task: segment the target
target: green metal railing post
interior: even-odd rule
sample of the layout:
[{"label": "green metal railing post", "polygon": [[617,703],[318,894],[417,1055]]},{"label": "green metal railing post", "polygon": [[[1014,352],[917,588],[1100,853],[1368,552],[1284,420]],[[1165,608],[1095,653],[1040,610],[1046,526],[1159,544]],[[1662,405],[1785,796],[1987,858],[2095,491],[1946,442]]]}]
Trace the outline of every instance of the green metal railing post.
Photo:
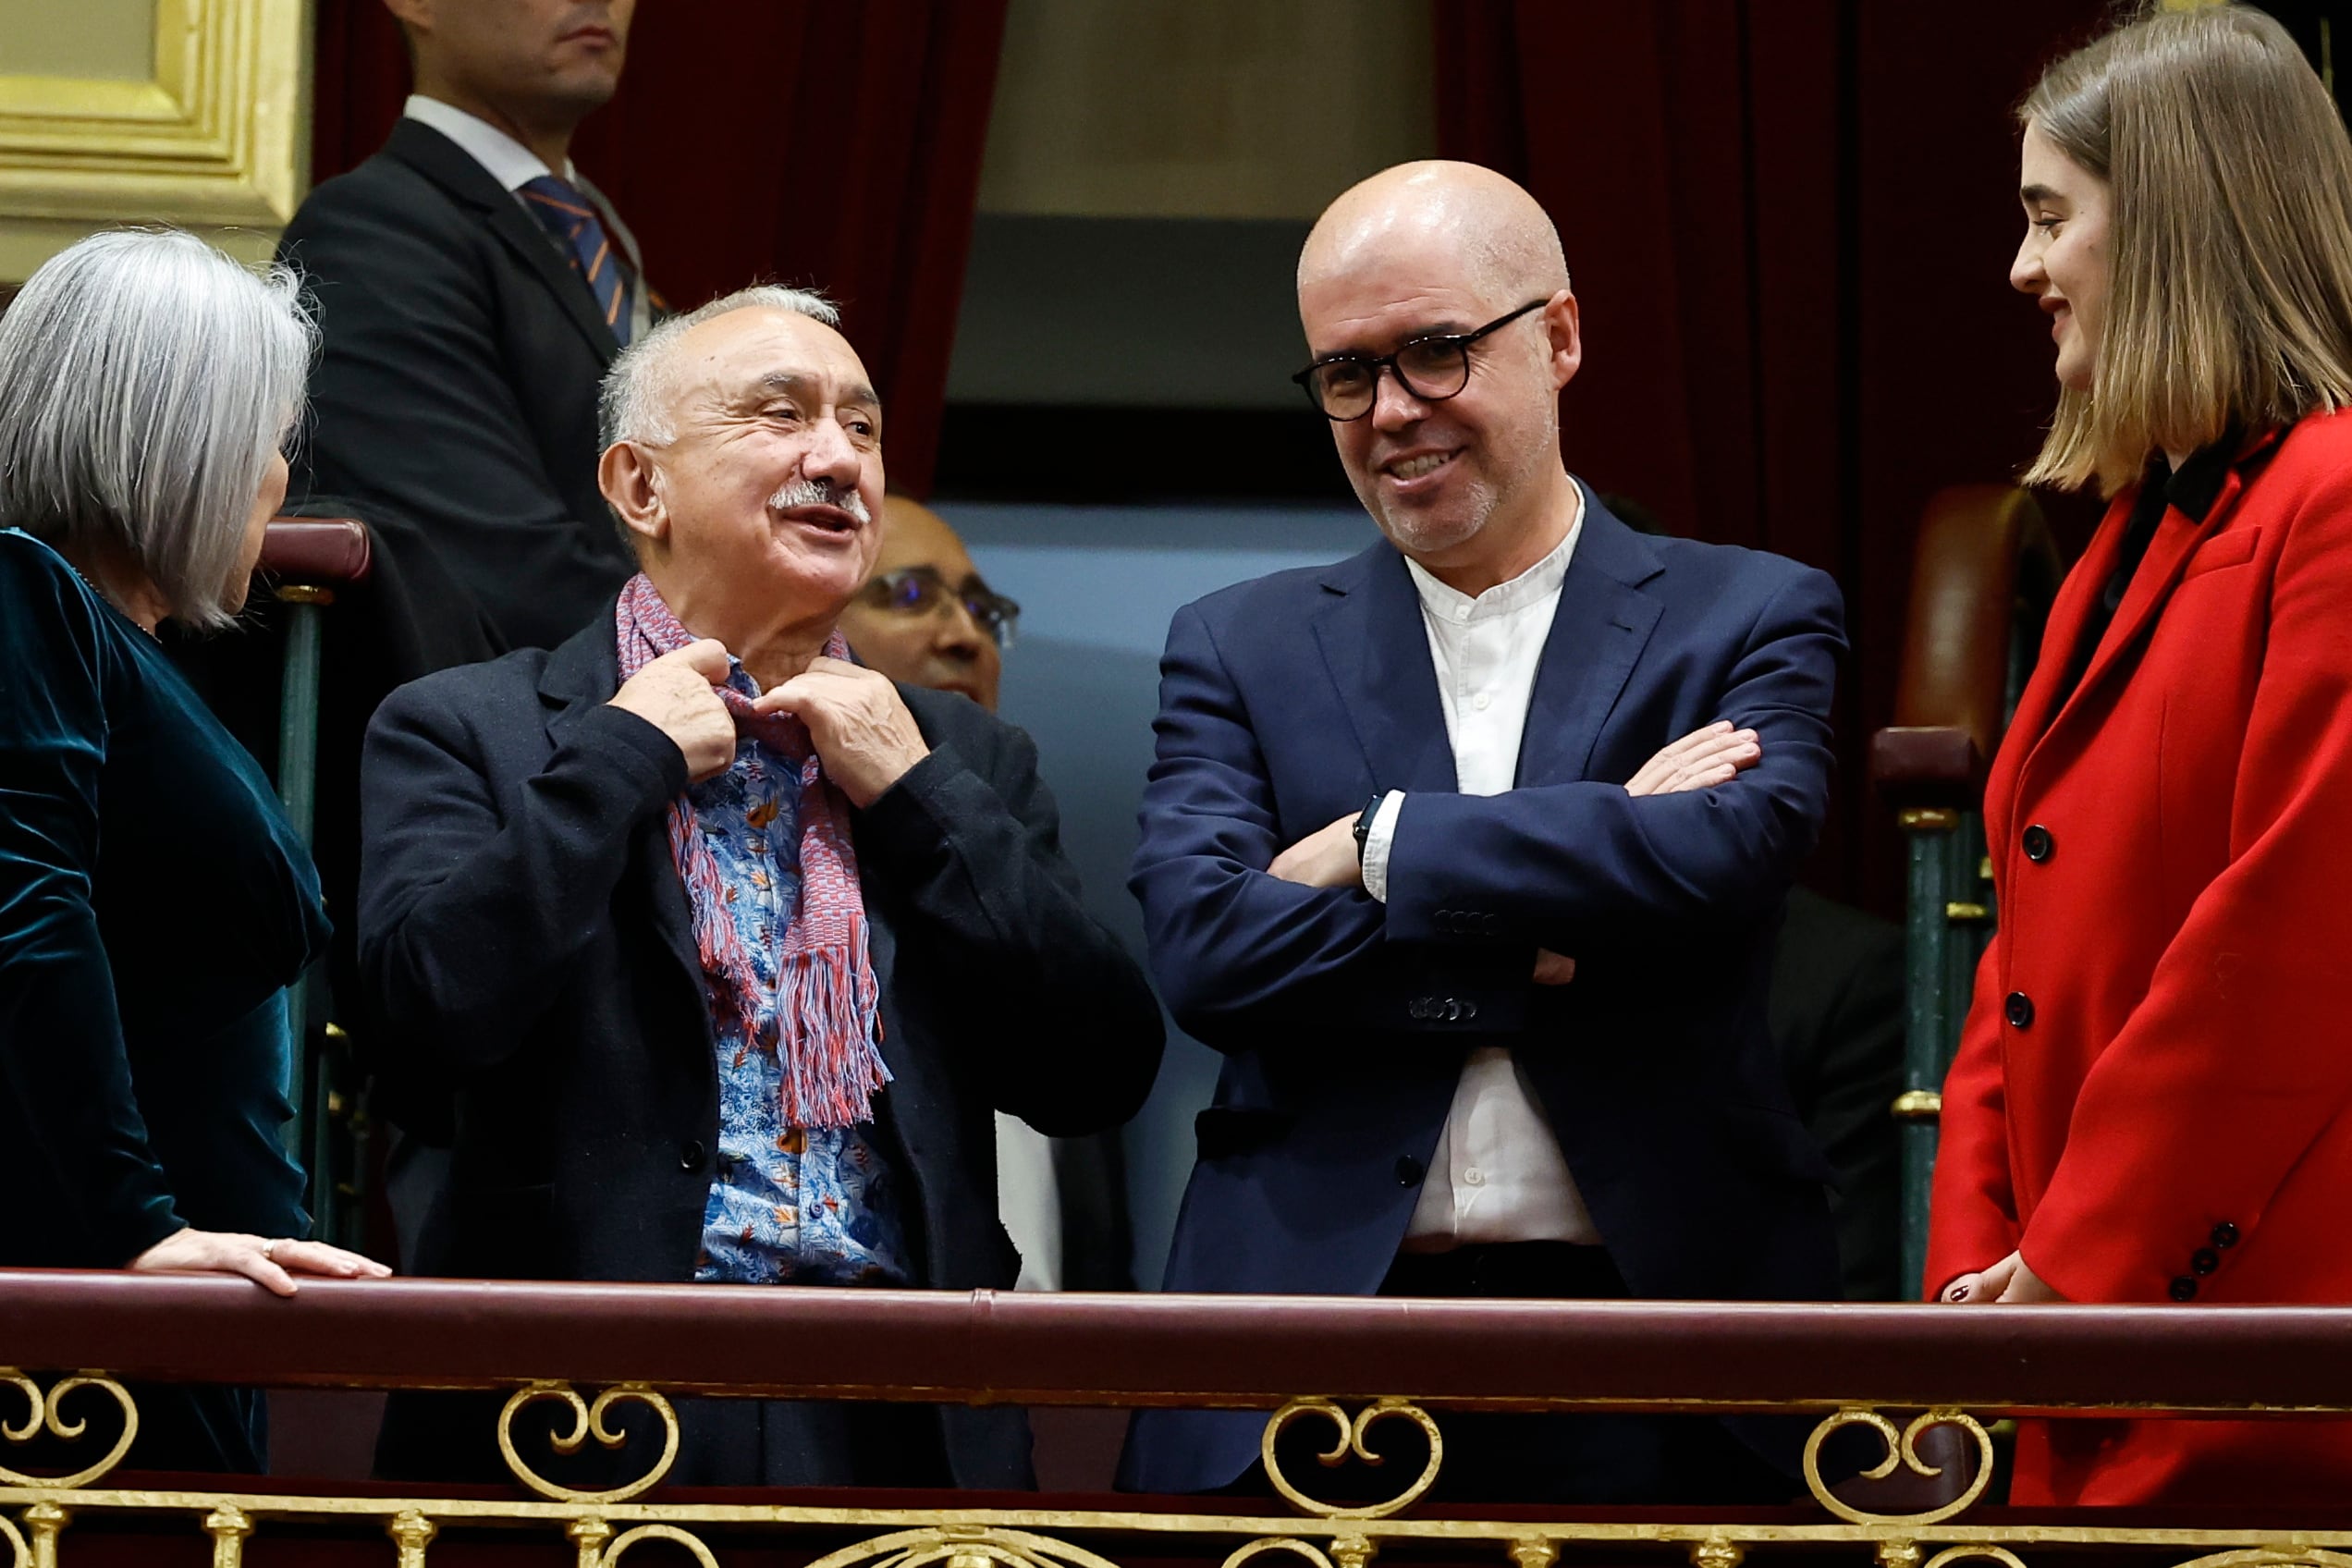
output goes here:
[{"label": "green metal railing post", "polygon": [[1949,808],[1916,808],[1902,812],[1899,819],[1909,844],[1909,885],[1906,904],[1906,1029],[1905,1089],[1892,1109],[1902,1125],[1902,1188],[1901,1267],[1915,1296],[1923,1289],[1930,1195],[1943,1082],[1958,1044],[1973,986],[1974,973],[1994,919],[1979,815]]},{"label": "green metal railing post", "polygon": [[[276,596],[288,609],[280,713],[277,784],[283,810],[306,846],[312,842],[314,817],[324,606],[333,602],[326,589],[288,584],[277,587]],[[310,1047],[309,1011],[310,976],[306,973],[289,988],[289,1098],[297,1113],[285,1131],[288,1152],[310,1172],[314,1232],[323,1240],[337,1240],[332,1135],[329,1113],[330,1078],[324,1050],[314,1054]]]}]

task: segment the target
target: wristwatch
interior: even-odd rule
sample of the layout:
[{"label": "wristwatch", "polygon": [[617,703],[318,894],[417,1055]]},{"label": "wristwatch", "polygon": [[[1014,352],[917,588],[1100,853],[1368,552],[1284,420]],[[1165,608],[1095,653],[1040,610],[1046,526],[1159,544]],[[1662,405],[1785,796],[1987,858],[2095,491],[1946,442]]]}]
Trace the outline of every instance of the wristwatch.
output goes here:
[{"label": "wristwatch", "polygon": [[1389,792],[1376,790],[1354,824],[1353,835],[1361,866],[1369,833],[1382,803]]}]

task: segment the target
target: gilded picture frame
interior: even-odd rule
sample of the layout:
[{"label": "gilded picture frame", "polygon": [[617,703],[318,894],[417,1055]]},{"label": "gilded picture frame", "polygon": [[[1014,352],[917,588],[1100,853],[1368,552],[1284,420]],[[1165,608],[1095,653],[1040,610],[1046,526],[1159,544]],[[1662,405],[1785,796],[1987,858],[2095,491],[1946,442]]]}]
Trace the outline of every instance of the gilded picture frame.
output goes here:
[{"label": "gilded picture frame", "polygon": [[275,228],[288,221],[307,184],[309,16],[305,0],[155,0],[152,80],[0,74],[0,218],[55,220],[79,224],[137,221],[209,227],[256,226]]}]

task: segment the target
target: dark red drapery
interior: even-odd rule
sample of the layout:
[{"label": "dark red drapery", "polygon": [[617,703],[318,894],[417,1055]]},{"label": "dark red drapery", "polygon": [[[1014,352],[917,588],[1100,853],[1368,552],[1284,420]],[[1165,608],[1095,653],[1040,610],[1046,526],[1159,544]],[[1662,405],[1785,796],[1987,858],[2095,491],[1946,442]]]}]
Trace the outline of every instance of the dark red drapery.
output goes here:
[{"label": "dark red drapery", "polygon": [[[818,286],[842,302],[846,330],[887,399],[886,448],[892,488],[923,496],[929,489],[1008,0],[870,0],[843,7],[801,0],[666,0],[639,7],[621,92],[582,129],[573,155],[638,233],[653,284],[680,309],[758,279]],[[313,178],[343,172],[376,150],[398,113],[409,76],[398,31],[379,0],[319,0]]]},{"label": "dark red drapery", "polygon": [[1435,23],[1440,150],[1512,174],[1542,201],[1560,227],[1585,316],[1586,362],[1563,398],[1564,441],[1574,467],[1599,487],[1639,499],[1677,533],[1774,550],[1833,571],[1845,592],[1853,646],[1837,714],[1842,780],[1814,879],[1827,889],[1891,908],[1899,895],[1898,843],[1860,774],[1868,733],[1890,721],[1907,590],[1912,528],[1929,494],[1946,484],[2009,477],[2031,453],[2052,399],[2049,342],[2039,317],[2004,282],[2020,227],[2010,109],[2044,62],[2095,25],[2105,0],[1990,0],[1966,10],[1852,0],[1436,0]]}]

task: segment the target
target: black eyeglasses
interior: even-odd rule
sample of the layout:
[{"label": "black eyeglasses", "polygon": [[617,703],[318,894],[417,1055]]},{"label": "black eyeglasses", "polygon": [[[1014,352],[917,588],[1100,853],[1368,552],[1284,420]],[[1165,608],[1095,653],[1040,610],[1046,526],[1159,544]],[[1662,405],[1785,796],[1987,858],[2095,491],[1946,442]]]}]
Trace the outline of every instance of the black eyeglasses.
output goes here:
[{"label": "black eyeglasses", "polygon": [[1337,355],[1312,364],[1292,376],[1319,411],[1336,423],[1354,422],[1370,413],[1377,400],[1379,373],[1388,368],[1406,392],[1425,401],[1440,401],[1460,394],[1466,386],[1471,371],[1470,349],[1477,342],[1549,302],[1549,296],[1530,302],[1467,334],[1429,336],[1410,341],[1388,356]]},{"label": "black eyeglasses", "polygon": [[960,588],[952,587],[934,567],[916,566],[877,575],[865,584],[860,596],[873,607],[912,619],[941,613],[950,603],[960,603],[978,628],[990,636],[1001,651],[1012,647],[1020,605],[989,590],[975,576]]}]

